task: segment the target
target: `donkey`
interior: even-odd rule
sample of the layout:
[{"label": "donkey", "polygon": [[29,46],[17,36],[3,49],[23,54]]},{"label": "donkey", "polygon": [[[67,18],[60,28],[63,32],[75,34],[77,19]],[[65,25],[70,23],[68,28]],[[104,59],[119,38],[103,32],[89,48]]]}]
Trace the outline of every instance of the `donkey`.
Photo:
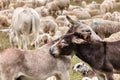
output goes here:
[{"label": "donkey", "polygon": [[53,57],[49,52],[49,50],[53,43],[57,41],[53,41],[53,42],[48,43],[38,49],[30,51],[26,50],[22,50],[21,48],[21,50],[16,48],[11,48],[0,50],[0,68],[1,76],[2,80],[44,80],[51,76],[55,76],[57,80],[70,80],[69,77],[69,69],[71,61],[71,56],[64,56],[56,58]]},{"label": "donkey", "polygon": [[[120,59],[120,41],[112,42],[106,42],[98,40],[93,39],[91,36],[91,31],[86,28],[83,28],[79,29],[80,25],[73,24],[72,26],[66,34],[67,35],[65,35],[51,46],[50,51],[51,54],[56,57],[57,56],[69,55],[73,55],[74,54],[85,62],[89,64],[97,74],[99,80],[114,80],[113,77],[113,73],[119,73],[120,71],[120,63],[119,65]],[[68,20],[70,19],[69,17]]]}]

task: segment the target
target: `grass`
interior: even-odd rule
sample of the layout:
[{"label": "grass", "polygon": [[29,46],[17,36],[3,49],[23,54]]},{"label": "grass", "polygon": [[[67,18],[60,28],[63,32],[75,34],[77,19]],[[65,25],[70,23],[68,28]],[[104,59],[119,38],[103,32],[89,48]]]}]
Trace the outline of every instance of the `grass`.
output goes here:
[{"label": "grass", "polygon": [[78,59],[76,56],[73,56],[71,65],[70,70],[70,79],[73,80],[80,80],[82,77],[80,73],[74,73],[72,70],[73,65],[74,65],[82,60]]},{"label": "grass", "polygon": [[3,49],[10,47],[9,38],[8,40],[8,35],[5,33],[1,33],[0,31],[0,47]]}]

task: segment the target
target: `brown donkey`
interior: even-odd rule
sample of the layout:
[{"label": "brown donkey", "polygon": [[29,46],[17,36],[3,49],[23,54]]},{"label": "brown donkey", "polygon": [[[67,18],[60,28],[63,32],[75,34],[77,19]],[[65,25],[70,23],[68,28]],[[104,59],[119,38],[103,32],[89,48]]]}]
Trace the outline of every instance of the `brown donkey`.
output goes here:
[{"label": "brown donkey", "polygon": [[71,60],[71,56],[62,57],[54,58],[49,52],[50,47],[51,47],[54,42],[50,42],[52,43],[49,43],[43,46],[38,49],[31,51],[27,51],[13,48],[9,48],[4,50],[0,50],[0,64],[1,74],[2,80],[44,80],[53,75],[56,76],[57,80],[70,80],[69,77],[69,69]]},{"label": "brown donkey", "polygon": [[[50,49],[51,54],[54,56],[72,55],[74,54],[81,59],[89,64],[98,75],[99,80],[114,80],[113,77],[113,73],[119,73],[120,71],[120,41],[112,42],[105,42],[98,40],[96,40],[91,37],[91,33],[93,33],[87,28],[83,28],[79,29],[80,25],[73,24],[73,25],[66,34],[65,36],[61,37],[62,38],[57,41],[57,43],[56,41]],[[70,19],[68,16],[68,20]]]}]

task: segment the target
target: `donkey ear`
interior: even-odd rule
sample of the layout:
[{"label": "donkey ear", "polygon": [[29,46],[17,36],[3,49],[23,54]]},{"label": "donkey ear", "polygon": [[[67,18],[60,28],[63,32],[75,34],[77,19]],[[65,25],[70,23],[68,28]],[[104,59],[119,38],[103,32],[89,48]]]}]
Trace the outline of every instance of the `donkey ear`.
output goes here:
[{"label": "donkey ear", "polygon": [[75,37],[73,37],[72,40],[72,42],[78,44],[79,44],[87,42],[83,39]]},{"label": "donkey ear", "polygon": [[75,21],[68,16],[66,16],[67,20],[72,24],[76,24],[76,21]]},{"label": "donkey ear", "polygon": [[89,33],[88,35],[86,34],[83,35],[84,40],[90,40],[91,39],[91,35]]}]

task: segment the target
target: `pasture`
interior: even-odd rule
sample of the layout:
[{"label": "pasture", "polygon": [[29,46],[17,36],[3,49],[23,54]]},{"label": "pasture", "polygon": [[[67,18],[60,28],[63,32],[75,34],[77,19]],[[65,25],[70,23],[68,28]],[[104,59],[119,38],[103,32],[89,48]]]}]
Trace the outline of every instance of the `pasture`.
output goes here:
[{"label": "pasture", "polygon": [[[0,32],[0,48],[4,49],[9,48],[11,47],[9,41],[9,34],[2,32]],[[75,55],[72,60],[71,66],[70,69],[70,79],[73,80],[80,80],[82,78],[80,73],[74,73],[72,70],[72,66],[77,63],[81,61],[82,60],[78,59]],[[72,1],[71,0],[71,4],[74,5],[79,5],[80,7],[80,3],[76,3]],[[104,1],[102,0],[94,0],[95,1],[99,3],[102,3]],[[84,0],[85,1],[88,3],[92,2],[93,0]],[[117,10],[113,10],[110,12],[116,11],[120,11],[120,8],[115,9]],[[1,26],[0,29],[8,28],[6,26]]]}]

